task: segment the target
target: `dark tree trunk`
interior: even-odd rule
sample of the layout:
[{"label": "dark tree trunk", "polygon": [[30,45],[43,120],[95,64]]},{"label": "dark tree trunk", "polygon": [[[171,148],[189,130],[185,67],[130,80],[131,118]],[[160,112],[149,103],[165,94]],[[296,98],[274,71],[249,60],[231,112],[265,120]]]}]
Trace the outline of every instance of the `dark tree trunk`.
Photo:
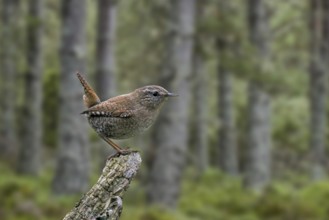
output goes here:
[{"label": "dark tree trunk", "polygon": [[[271,127],[270,120],[271,116],[270,109],[270,96],[263,90],[262,85],[254,80],[249,83],[249,93],[248,128],[248,140],[246,154],[245,179],[245,183],[247,187],[257,190],[260,190],[270,182],[271,170]],[[256,74],[263,74],[265,63],[269,56],[268,33],[268,22],[266,8],[263,0],[248,0],[248,16],[250,36],[250,40],[255,49],[254,59],[258,60],[255,64],[255,69],[259,70]]]},{"label": "dark tree trunk", "polygon": [[[105,100],[111,97],[115,96],[116,86],[115,65],[115,46],[117,10],[117,0],[98,0],[97,4],[98,4],[97,38],[96,65],[96,91],[99,96],[101,100]],[[100,140],[99,149],[100,159],[100,167],[101,170],[108,155],[114,154],[114,150],[106,146],[106,143]]]},{"label": "dark tree trunk", "polygon": [[192,92],[194,98],[192,102],[193,104],[192,114],[191,115],[193,123],[193,130],[191,140],[193,141],[192,144],[195,148],[196,152],[195,155],[195,159],[197,167],[200,173],[202,173],[208,168],[209,162],[208,142],[207,131],[207,123],[208,99],[204,98],[208,94],[207,89],[207,73],[205,72],[204,59],[200,53],[194,55],[194,61],[193,80],[194,78]]},{"label": "dark tree trunk", "polygon": [[96,90],[101,100],[105,100],[115,95],[116,86],[115,73],[115,41],[116,29],[117,7],[117,0],[97,0],[98,8],[98,18],[97,39],[96,72]]},{"label": "dark tree trunk", "polygon": [[232,74],[225,69],[220,63],[219,65],[218,75],[219,81],[219,115],[220,119],[219,142],[219,161],[220,167],[222,171],[231,175],[235,175],[238,173],[237,154],[237,148],[235,126],[234,113],[232,83]]},{"label": "dark tree trunk", "polygon": [[[236,175],[238,172],[238,165],[237,144],[235,126],[234,110],[233,95],[233,86],[232,82],[233,78],[232,74],[227,68],[225,62],[224,64],[225,57],[230,51],[235,49],[230,43],[229,39],[230,34],[225,32],[225,30],[220,30],[216,39],[215,44],[217,51],[218,59],[217,70],[218,92],[218,116],[220,120],[220,123],[218,135],[219,139],[218,144],[218,154],[217,158],[220,169],[225,173],[232,175]],[[226,26],[231,25],[227,20],[223,19],[227,13],[232,10],[232,3],[229,1],[221,0],[217,2],[218,6],[218,12],[220,16],[219,20],[222,24]]]},{"label": "dark tree trunk", "polygon": [[204,48],[202,43],[203,33],[199,29],[201,28],[202,22],[205,12],[204,3],[196,1],[195,9],[195,13],[198,15],[195,19],[195,25],[194,44],[192,72],[191,83],[192,84],[191,91],[193,98],[191,101],[191,108],[189,112],[190,132],[190,136],[189,140],[190,144],[190,150],[193,151],[193,161],[200,175],[208,168],[209,164],[208,134],[207,123],[208,103],[208,99],[205,98],[205,95],[208,94],[207,88],[208,86],[208,73],[206,72],[205,59],[205,53]]},{"label": "dark tree trunk", "polygon": [[30,0],[29,7],[27,30],[27,56],[28,70],[26,74],[24,83],[25,85],[24,102],[22,124],[22,132],[18,164],[18,171],[25,174],[37,175],[39,173],[41,160],[41,134],[42,126],[41,119],[42,113],[41,109],[42,95],[42,83],[43,61],[42,44],[43,26],[42,21],[43,23],[43,0]]},{"label": "dark tree trunk", "polygon": [[192,54],[194,46],[194,30],[195,0],[175,0],[170,2],[173,6],[171,21],[171,32],[168,36],[168,50],[164,68],[161,74],[161,84],[169,90],[179,94],[177,101],[173,99],[168,102],[155,127],[155,132],[153,142],[155,147],[156,145],[154,162],[150,174],[150,181],[148,189],[148,196],[149,202],[161,205],[170,208],[176,207],[177,201],[180,191],[180,186],[181,178],[185,162],[185,157],[187,153],[188,129],[188,119],[191,94],[189,77],[191,76]]},{"label": "dark tree trunk", "polygon": [[85,43],[86,31],[85,25],[86,13],[86,0],[62,0],[62,33],[60,53],[61,65],[62,70],[60,82],[60,107],[59,130],[59,148],[56,172],[53,182],[53,191],[58,194],[82,192],[88,186],[89,172],[89,158],[88,139],[87,120],[82,117],[79,113],[84,109],[82,98],[83,91],[76,77],[75,71],[85,72],[85,63],[86,47]]},{"label": "dark tree trunk", "polygon": [[311,50],[309,71],[310,83],[310,110],[311,114],[310,127],[310,147],[312,162],[312,175],[314,179],[321,179],[326,175],[325,166],[326,153],[325,151],[326,129],[327,118],[326,115],[327,96],[328,72],[328,66],[329,58],[328,60],[329,32],[329,3],[325,0],[313,0],[309,2],[311,7],[310,28],[311,38],[310,36]]},{"label": "dark tree trunk", "polygon": [[17,48],[17,42],[13,39],[17,39],[16,26],[17,25],[15,21],[17,17],[19,1],[17,0],[3,0],[1,3],[1,37],[0,66],[1,70],[0,74],[0,91],[2,95],[1,107],[0,122],[0,153],[1,157],[13,156],[16,150],[16,146],[15,119],[15,113],[16,95],[15,84],[17,76],[16,62]]},{"label": "dark tree trunk", "polygon": [[[226,173],[232,175],[237,175],[238,171],[238,164],[237,145],[235,125],[234,111],[233,94],[233,87],[232,83],[233,77],[231,72],[227,70],[224,63],[223,63],[222,59],[228,51],[234,49],[229,43],[227,39],[227,33],[221,33],[216,42],[218,57],[218,69],[217,75],[219,83],[218,90],[219,104],[218,106],[220,122],[219,135],[219,165],[221,170]],[[223,13],[230,10],[231,4],[229,1],[222,0],[218,2],[219,6],[219,13]]]}]

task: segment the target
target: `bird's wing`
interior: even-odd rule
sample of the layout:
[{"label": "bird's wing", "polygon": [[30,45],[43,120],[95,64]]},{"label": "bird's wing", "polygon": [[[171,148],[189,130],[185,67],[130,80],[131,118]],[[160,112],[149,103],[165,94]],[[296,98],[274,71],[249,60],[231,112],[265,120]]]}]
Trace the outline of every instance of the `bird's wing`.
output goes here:
[{"label": "bird's wing", "polygon": [[96,116],[94,117],[100,116],[124,118],[128,118],[133,116],[133,112],[132,109],[129,108],[129,105],[125,105],[119,101],[120,102],[113,102],[113,100],[107,100],[109,101],[102,102],[92,107],[81,113],[82,114],[86,114],[90,116]]}]

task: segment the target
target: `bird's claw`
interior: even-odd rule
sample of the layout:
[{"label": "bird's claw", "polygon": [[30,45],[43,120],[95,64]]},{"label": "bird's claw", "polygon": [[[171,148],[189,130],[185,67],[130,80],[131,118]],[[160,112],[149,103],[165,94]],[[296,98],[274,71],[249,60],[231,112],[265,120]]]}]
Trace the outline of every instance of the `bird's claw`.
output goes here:
[{"label": "bird's claw", "polygon": [[113,158],[118,157],[122,155],[128,155],[132,153],[136,153],[139,151],[135,150],[125,149],[121,149],[121,150],[116,152],[108,157],[107,160],[109,160]]}]

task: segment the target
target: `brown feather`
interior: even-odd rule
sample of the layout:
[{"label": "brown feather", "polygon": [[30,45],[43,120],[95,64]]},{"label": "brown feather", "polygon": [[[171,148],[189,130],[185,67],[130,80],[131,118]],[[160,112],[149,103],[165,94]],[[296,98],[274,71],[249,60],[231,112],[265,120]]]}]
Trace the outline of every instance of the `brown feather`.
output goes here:
[{"label": "brown feather", "polygon": [[100,103],[101,102],[95,91],[93,89],[83,77],[79,72],[76,72],[77,76],[81,83],[84,89],[84,93],[83,97],[84,105],[88,108],[89,108]]}]

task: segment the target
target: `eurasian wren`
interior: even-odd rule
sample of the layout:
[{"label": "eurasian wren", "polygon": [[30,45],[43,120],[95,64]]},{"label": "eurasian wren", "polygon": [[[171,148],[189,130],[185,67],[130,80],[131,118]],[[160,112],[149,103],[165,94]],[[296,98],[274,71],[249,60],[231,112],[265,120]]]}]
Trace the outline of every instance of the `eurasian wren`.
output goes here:
[{"label": "eurasian wren", "polygon": [[141,87],[130,93],[114,97],[102,102],[100,100],[96,93],[82,76],[78,72],[77,75],[84,89],[83,101],[85,105],[88,109],[82,112],[82,114],[86,115],[91,126],[98,134],[102,138],[117,151],[122,154],[129,153],[129,150],[123,149],[109,139],[125,139],[134,136],[143,132],[153,124],[161,108],[166,100],[170,97],[178,96],[169,92],[161,86],[152,85]]}]

